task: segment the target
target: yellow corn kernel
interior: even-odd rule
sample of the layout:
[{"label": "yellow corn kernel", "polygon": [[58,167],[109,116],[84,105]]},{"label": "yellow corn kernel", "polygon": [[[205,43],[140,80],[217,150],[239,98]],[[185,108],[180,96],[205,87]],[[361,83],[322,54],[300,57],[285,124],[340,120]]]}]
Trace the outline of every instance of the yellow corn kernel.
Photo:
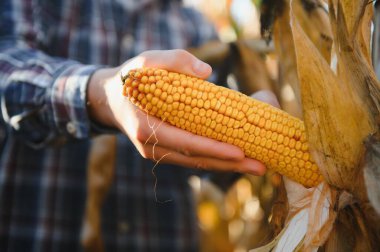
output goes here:
[{"label": "yellow corn kernel", "polygon": [[143,68],[132,70],[123,79],[124,84],[123,95],[128,97],[130,101],[146,112],[190,132],[235,145],[241,148],[248,157],[261,161],[269,168],[302,184],[307,187],[313,187],[319,184],[323,179],[309,152],[304,125],[302,121],[270,105],[254,99],[236,91],[225,88],[200,79],[160,69]]}]

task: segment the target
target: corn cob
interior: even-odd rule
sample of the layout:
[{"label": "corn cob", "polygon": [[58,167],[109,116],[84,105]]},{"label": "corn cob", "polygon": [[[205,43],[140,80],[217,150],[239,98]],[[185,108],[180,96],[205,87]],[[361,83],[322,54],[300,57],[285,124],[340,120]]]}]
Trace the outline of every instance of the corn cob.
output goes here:
[{"label": "corn cob", "polygon": [[131,102],[149,114],[157,117],[173,125],[198,135],[204,136],[238,146],[243,150],[246,156],[261,161],[270,169],[288,177],[307,187],[313,187],[319,184],[323,178],[309,153],[304,124],[301,120],[292,116],[281,110],[236,91],[216,85],[207,81],[193,77],[160,69],[146,68],[132,70],[122,78],[124,84],[123,95],[128,97]]}]

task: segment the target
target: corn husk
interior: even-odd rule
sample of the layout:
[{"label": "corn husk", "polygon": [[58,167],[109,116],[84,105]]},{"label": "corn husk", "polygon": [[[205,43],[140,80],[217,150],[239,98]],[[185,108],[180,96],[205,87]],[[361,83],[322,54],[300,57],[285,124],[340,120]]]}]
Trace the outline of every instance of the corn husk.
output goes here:
[{"label": "corn husk", "polygon": [[[312,24],[306,25],[299,10],[299,0],[290,1],[289,19],[294,48],[295,62],[297,73],[300,99],[311,152],[327,182],[318,188],[291,190],[287,187],[290,209],[284,230],[267,246],[260,248],[256,251],[317,251],[321,246],[327,251],[373,251],[379,249],[380,234],[379,217],[380,196],[377,178],[379,178],[379,151],[378,118],[379,114],[380,86],[371,64],[370,36],[371,36],[370,26],[374,7],[366,1],[347,1],[329,0],[329,21],[322,24],[331,25],[332,42],[331,58],[327,57],[323,47],[319,47],[309,30],[315,28]],[[280,41],[279,46],[289,43]],[[288,34],[281,34],[283,39]],[[318,1],[308,0],[309,3]]]}]

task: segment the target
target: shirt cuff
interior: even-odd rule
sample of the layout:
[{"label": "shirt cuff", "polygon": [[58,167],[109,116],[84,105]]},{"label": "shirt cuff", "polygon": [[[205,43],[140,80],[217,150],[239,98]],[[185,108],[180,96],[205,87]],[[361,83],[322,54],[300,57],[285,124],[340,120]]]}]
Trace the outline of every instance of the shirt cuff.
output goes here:
[{"label": "shirt cuff", "polygon": [[52,88],[51,99],[51,104],[53,111],[53,118],[50,119],[59,132],[72,137],[82,139],[90,136],[90,123],[86,107],[86,95],[87,85],[91,75],[101,66],[86,66],[77,64],[65,69],[55,80]]}]

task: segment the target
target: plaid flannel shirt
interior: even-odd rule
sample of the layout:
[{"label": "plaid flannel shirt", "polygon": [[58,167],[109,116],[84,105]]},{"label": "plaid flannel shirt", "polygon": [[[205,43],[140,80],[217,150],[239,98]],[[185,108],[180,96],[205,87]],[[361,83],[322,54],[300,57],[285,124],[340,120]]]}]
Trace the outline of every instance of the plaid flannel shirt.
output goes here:
[{"label": "plaid flannel shirt", "polygon": [[[0,0],[0,102],[1,106],[0,135],[0,251],[81,251],[80,238],[86,199],[86,171],[93,130],[86,109],[86,85],[91,74],[101,65],[115,66],[147,49],[168,49],[195,46],[216,37],[215,31],[198,12],[184,7],[180,0]],[[102,209],[102,233],[107,251],[198,251],[197,221],[190,189],[187,182],[189,170],[163,164],[155,171],[158,180],[157,197],[161,200],[172,200],[163,204],[156,202],[154,188],[155,178],[152,174],[153,162],[142,159],[126,136],[118,135],[115,173],[113,182]],[[65,143],[60,145],[52,145],[53,142]]]}]

